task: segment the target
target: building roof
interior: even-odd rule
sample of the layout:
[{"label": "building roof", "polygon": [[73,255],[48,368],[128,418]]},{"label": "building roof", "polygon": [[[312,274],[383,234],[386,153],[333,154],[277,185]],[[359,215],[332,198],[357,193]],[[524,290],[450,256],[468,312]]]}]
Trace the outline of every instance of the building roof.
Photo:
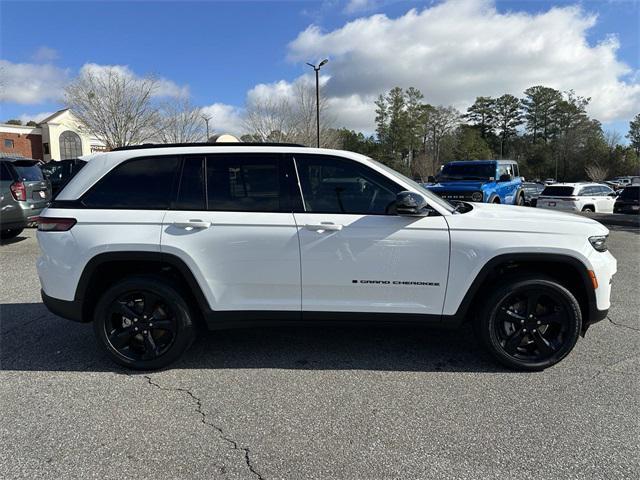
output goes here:
[{"label": "building roof", "polygon": [[46,123],[47,123],[56,118],[60,115],[69,110],[69,108],[65,108],[55,112],[39,122],[39,124]]}]

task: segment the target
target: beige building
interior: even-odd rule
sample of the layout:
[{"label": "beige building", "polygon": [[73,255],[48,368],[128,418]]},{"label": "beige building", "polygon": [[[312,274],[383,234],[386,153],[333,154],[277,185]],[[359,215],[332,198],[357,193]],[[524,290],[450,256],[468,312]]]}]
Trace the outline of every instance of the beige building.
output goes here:
[{"label": "beige building", "polygon": [[69,109],[64,109],[58,111],[41,121],[34,127],[0,124],[0,153],[6,156],[18,156],[43,160],[45,161],[71,159],[97,151],[105,151],[105,146],[101,141],[90,135]]}]

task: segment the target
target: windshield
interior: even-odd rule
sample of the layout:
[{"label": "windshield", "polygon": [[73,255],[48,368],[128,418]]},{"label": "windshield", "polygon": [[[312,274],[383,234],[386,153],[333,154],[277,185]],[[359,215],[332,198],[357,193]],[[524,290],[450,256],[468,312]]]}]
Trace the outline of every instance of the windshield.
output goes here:
[{"label": "windshield", "polygon": [[460,163],[452,164],[452,163],[445,165],[439,176],[439,181],[454,180],[486,180],[495,179],[495,164],[478,163],[472,162]]},{"label": "windshield", "polygon": [[42,172],[38,166],[39,165],[35,162],[17,161],[19,162],[13,162],[13,165],[18,174],[21,181],[42,181],[44,178]]},{"label": "windshield", "polygon": [[435,203],[450,212],[454,212],[455,207],[445,200],[439,197],[416,182],[387,166],[375,160],[368,158],[368,159],[394,177],[410,185],[427,198],[430,202]]},{"label": "windshield", "polygon": [[543,196],[573,196],[574,187],[568,186],[547,186],[542,193]]},{"label": "windshield", "polygon": [[636,199],[640,199],[640,186],[636,186],[632,187],[626,187],[621,193],[619,198],[629,200]]}]

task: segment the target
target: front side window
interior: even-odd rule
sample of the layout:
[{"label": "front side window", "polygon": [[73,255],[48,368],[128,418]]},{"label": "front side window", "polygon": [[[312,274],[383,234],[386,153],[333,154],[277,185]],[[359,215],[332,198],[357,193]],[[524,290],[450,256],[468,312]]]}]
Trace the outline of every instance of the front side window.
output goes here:
[{"label": "front side window", "polygon": [[82,144],[79,135],[74,132],[70,131],[66,131],[61,134],[59,138],[60,144],[60,148],[61,160],[69,159],[73,159],[78,157],[82,155]]},{"label": "front side window", "polygon": [[219,154],[208,156],[206,163],[206,181],[208,209],[215,211],[274,212],[282,212],[287,210],[287,184],[281,173],[281,156],[277,154],[248,154]]},{"label": "front side window", "polygon": [[305,211],[309,213],[324,213],[369,214],[376,215],[395,214],[395,202],[397,193],[404,189],[384,176],[360,163],[344,159],[319,155],[304,155],[295,155],[295,160],[300,180]]},{"label": "front side window", "polygon": [[179,164],[179,159],[175,157],[144,157],[127,161],[117,166],[83,196],[82,203],[90,208],[160,210],[169,208],[169,204],[173,194],[175,177]]}]

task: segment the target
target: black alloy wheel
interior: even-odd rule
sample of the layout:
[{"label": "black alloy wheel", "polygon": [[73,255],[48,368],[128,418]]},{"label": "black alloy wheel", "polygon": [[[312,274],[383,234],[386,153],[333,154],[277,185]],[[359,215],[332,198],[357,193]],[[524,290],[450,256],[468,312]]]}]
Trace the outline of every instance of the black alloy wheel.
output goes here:
[{"label": "black alloy wheel", "polygon": [[178,290],[162,278],[152,277],[135,277],[120,282],[109,289],[98,302],[94,317],[94,327],[99,341],[113,360],[117,363],[130,368],[148,370],[164,367],[178,358],[192,343],[194,336],[194,330],[189,309]]},{"label": "black alloy wheel", "polygon": [[500,361],[509,367],[528,370],[540,370],[555,364],[567,355],[574,347],[580,332],[582,321],[579,304],[573,295],[565,287],[550,279],[531,278],[524,280],[517,280],[512,284],[503,285],[491,298],[480,321],[481,325],[480,335],[490,352]]}]

